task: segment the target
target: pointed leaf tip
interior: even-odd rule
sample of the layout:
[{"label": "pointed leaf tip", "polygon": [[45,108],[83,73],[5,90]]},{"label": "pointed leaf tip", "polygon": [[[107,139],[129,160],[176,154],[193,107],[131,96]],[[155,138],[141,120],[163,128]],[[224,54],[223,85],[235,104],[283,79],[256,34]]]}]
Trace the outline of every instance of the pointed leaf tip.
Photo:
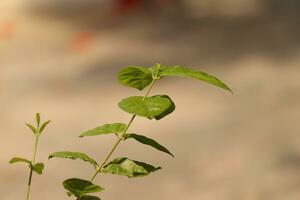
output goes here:
[{"label": "pointed leaf tip", "polygon": [[29,127],[34,134],[37,134],[37,129],[32,125],[28,123],[26,123],[26,126]]},{"label": "pointed leaf tip", "polygon": [[[221,88],[231,92],[232,93],[233,93],[231,89],[223,82],[216,77],[201,71],[198,71],[194,70],[181,66],[161,66],[159,69],[159,74],[158,72],[159,77],[170,76],[184,77],[197,79],[203,81]],[[154,68],[156,67],[151,67]]]},{"label": "pointed leaf tip", "polygon": [[36,113],[36,117],[35,117],[37,125],[37,127],[39,127],[41,119],[40,114],[41,113]]},{"label": "pointed leaf tip", "polygon": [[143,144],[148,145],[158,150],[168,154],[172,156],[173,158],[174,156],[168,149],[161,145],[159,143],[152,139],[142,135],[134,134],[126,134],[125,137],[125,139],[130,139],[130,138],[134,139],[139,142]]},{"label": "pointed leaf tip", "polygon": [[40,133],[44,132],[43,131],[46,127],[51,121],[52,120],[47,120],[49,121],[44,122],[41,127],[40,129]]}]

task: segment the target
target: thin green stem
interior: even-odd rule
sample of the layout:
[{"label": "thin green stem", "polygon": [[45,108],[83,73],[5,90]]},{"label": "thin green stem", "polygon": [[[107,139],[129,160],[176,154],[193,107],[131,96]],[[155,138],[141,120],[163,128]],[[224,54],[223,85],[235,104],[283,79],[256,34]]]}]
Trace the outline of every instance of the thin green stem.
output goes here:
[{"label": "thin green stem", "polygon": [[36,165],[35,164],[36,157],[38,144],[39,140],[39,133],[36,133],[35,141],[34,150],[32,162],[30,168],[30,172],[29,176],[28,185],[26,197],[26,200],[30,200],[29,199],[31,188],[31,184],[32,180],[33,170],[32,166]]},{"label": "thin green stem", "polygon": [[[119,138],[113,146],[111,150],[109,151],[108,155],[107,155],[102,163],[97,169],[95,173],[91,179],[90,182],[94,182],[93,181],[96,177],[101,171],[111,156],[123,139],[124,133],[125,135],[127,131],[131,125],[134,120],[136,116],[135,113],[131,118],[125,129],[121,134]],[[146,93],[143,98],[143,100],[148,96],[156,80],[157,79],[153,79]]]}]

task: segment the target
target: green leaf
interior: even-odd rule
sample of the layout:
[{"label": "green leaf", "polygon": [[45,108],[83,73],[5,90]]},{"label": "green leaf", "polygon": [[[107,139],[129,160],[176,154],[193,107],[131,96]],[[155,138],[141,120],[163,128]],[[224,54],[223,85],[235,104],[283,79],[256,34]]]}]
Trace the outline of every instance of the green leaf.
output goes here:
[{"label": "green leaf", "polygon": [[144,97],[138,96],[134,96],[126,98],[119,102],[119,107],[123,110],[129,113],[144,117],[153,118],[160,115],[168,110],[172,105],[172,103],[170,99],[159,95],[160,96],[146,97],[144,100]]},{"label": "green leaf", "polygon": [[80,159],[82,160],[90,163],[96,167],[98,166],[97,162],[96,161],[85,154],[80,152],[73,152],[67,151],[63,151],[61,152],[56,152],[49,155],[49,159],[54,158],[52,157],[62,158],[66,158],[76,160],[76,159]]},{"label": "green leaf", "polygon": [[126,67],[120,70],[118,74],[118,79],[119,83],[126,86],[135,88],[139,90],[142,90],[152,82],[152,72],[148,69],[144,67],[132,66],[128,66],[130,67]]},{"label": "green leaf", "polygon": [[99,197],[87,195],[83,195],[85,196],[82,196],[78,199],[81,200],[101,200]]},{"label": "green leaf", "polygon": [[166,95],[155,95],[157,96],[165,98],[168,98],[171,102],[171,106],[169,108],[159,115],[154,117],[156,120],[159,120],[170,114],[174,111],[176,107],[174,103],[170,97]]},{"label": "green leaf", "polygon": [[174,156],[168,149],[161,145],[159,143],[152,139],[142,135],[134,134],[127,134],[123,137],[126,139],[130,139],[130,138],[134,139],[139,142],[143,144],[148,145],[158,150],[166,153],[172,156],[173,158]]},{"label": "green leaf", "polygon": [[151,165],[141,162],[128,159],[129,158],[117,158],[105,165],[101,172],[109,173],[126,176],[130,178],[140,177],[148,175],[151,173],[156,171],[157,170],[162,169],[159,167],[155,167]]},{"label": "green leaf", "polygon": [[42,163],[37,163],[34,165],[32,165],[32,170],[38,174],[42,174],[44,168],[44,164]]},{"label": "green leaf", "polygon": [[64,188],[77,197],[80,197],[86,194],[91,193],[99,192],[105,189],[97,185],[95,185],[89,181],[84,180],[76,178],[72,178],[64,181],[63,184]]},{"label": "green leaf", "polygon": [[40,115],[40,113],[36,113],[36,117],[35,117],[38,128],[40,124],[40,118],[41,120]]},{"label": "green leaf", "polygon": [[11,164],[19,162],[27,163],[27,164],[31,165],[31,161],[28,160],[24,158],[19,157],[15,157],[13,158],[8,162]]},{"label": "green leaf", "polygon": [[26,123],[27,127],[29,127],[34,134],[37,134],[37,129],[32,125],[28,123]]},{"label": "green leaf", "polygon": [[162,77],[167,76],[174,76],[183,77],[194,78],[208,83],[219,87],[229,91],[232,92],[232,91],[227,85],[217,78],[213,76],[206,73],[200,71],[196,71],[180,66],[160,66],[158,76]]},{"label": "green leaf", "polygon": [[112,133],[117,134],[121,133],[125,130],[126,126],[125,124],[121,123],[115,123],[111,124],[105,124],[101,126],[95,128],[87,131],[81,134],[80,137],[88,136],[92,136],[106,134],[110,134]]},{"label": "green leaf", "polygon": [[44,122],[41,127],[39,131],[40,131],[41,134],[43,131],[46,127],[51,121],[52,120],[47,120],[49,121]]}]

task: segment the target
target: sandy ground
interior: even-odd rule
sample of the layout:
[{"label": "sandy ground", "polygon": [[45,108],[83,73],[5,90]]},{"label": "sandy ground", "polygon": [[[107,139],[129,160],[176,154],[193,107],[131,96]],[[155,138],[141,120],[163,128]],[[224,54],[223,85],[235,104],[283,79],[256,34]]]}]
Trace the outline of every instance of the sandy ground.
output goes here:
[{"label": "sandy ground", "polygon": [[[96,181],[106,189],[100,196],[104,199],[130,199],[151,200],[156,199],[223,200],[300,200],[300,141],[299,137],[300,101],[300,56],[298,30],[294,22],[279,18],[241,19],[217,19],[189,20],[179,24],[173,23],[174,19],[157,20],[147,19],[130,19],[130,24],[123,20],[114,20],[111,26],[100,28],[93,23],[85,26],[83,21],[58,20],[53,18],[32,16],[27,13],[11,14],[17,7],[13,6],[14,1],[4,1],[1,5],[0,21],[7,32],[0,40],[0,100],[1,104],[0,125],[1,138],[0,143],[0,186],[1,200],[11,200],[24,199],[26,181],[28,169],[20,165],[9,165],[8,160],[14,156],[31,157],[33,138],[29,130],[24,126],[24,122],[31,122],[35,112],[41,112],[44,119],[49,119],[53,121],[42,137],[39,148],[38,159],[46,164],[45,174],[41,176],[34,176],[32,200],[66,199],[65,191],[61,186],[62,181],[70,177],[91,178],[93,168],[79,161],[59,160],[46,160],[49,153],[60,150],[82,151],[100,160],[105,155],[116,138],[109,136],[81,139],[77,137],[82,131],[110,122],[127,122],[130,116],[118,109],[117,104],[120,99],[132,95],[139,95],[138,91],[118,85],[115,76],[120,67],[132,64],[137,65],[151,65],[157,62],[169,64],[181,64],[216,75],[226,82],[234,91],[233,95],[214,87],[192,80],[173,78],[163,80],[154,87],[152,94],[169,94],[177,104],[176,112],[159,122],[138,118],[130,131],[147,135],[156,139],[169,148],[175,155],[175,159],[133,142],[124,142],[113,156],[125,156],[162,166],[163,170],[145,178],[133,179],[107,175],[97,177]],[[83,43],[78,45],[75,37],[84,30]]]}]

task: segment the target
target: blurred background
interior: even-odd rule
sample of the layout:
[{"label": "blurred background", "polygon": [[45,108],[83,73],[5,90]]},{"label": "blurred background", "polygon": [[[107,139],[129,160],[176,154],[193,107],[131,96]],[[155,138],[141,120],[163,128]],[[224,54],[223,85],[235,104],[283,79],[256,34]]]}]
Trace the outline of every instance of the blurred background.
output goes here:
[{"label": "blurred background", "polygon": [[141,94],[136,90],[120,86],[116,80],[116,73],[121,67],[129,65],[141,65],[150,66],[158,62],[170,65],[179,64],[215,75],[229,85],[234,91],[233,95],[220,89],[198,81],[175,78],[164,79],[154,87],[152,94],[169,94],[178,106],[173,114],[160,121],[152,121],[140,118],[135,121],[130,131],[154,138],[175,154],[175,159],[132,141],[124,142],[113,156],[125,156],[163,167],[163,169],[145,178],[133,179],[109,175],[99,175],[95,181],[107,190],[98,195],[103,199],[176,200],[300,200],[300,145],[299,130],[300,108],[300,11],[300,1],[295,0],[96,0],[0,0],[0,122],[0,186],[1,200],[24,200],[28,175],[28,169],[22,165],[9,165],[8,161],[12,156],[32,157],[33,136],[23,123],[33,121],[36,112],[41,112],[43,119],[53,120],[40,140],[38,159],[46,164],[44,176],[34,176],[31,200],[68,199],[60,182],[70,177],[90,179],[93,169],[85,163],[61,159],[47,160],[49,153],[62,150],[82,151],[101,161],[116,138],[110,135],[81,139],[77,137],[81,132],[109,122],[127,122],[131,116],[118,109],[117,102],[128,96]]}]

